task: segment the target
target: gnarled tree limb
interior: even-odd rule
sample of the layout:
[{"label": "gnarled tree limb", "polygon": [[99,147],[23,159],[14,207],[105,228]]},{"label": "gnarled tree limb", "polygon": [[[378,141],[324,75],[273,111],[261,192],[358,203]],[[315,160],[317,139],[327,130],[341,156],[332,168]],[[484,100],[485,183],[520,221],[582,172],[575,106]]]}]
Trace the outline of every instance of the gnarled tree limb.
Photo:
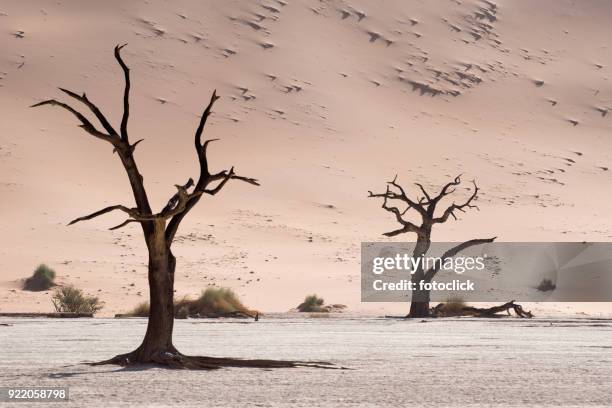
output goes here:
[{"label": "gnarled tree limb", "polygon": [[[259,182],[257,179],[248,177],[240,176],[235,173],[231,175],[230,179],[233,179],[242,181],[256,186],[260,186]],[[227,172],[228,171],[224,170],[220,172],[209,176],[209,182],[211,182],[221,180],[226,178],[227,176]]]},{"label": "gnarled tree limb", "polygon": [[124,62],[119,52],[128,44],[124,44],[122,45],[117,45],[114,51],[114,55],[117,61],[121,67],[124,73],[125,83],[124,89],[123,104],[123,113],[120,128],[121,136],[122,140],[129,144],[128,134],[127,130],[127,126],[129,117],[129,96],[131,85],[130,81],[129,68]]},{"label": "gnarled tree limb", "polygon": [[225,185],[232,177],[234,174],[234,169],[232,166],[228,172],[227,172],[225,176],[217,186],[211,189],[204,189],[203,192],[210,195],[216,195]]},{"label": "gnarled tree limb", "polygon": [[113,144],[113,138],[109,135],[102,132],[97,129],[86,117],[66,103],[61,102],[54,99],[49,99],[30,106],[33,107],[37,107],[46,105],[57,106],[61,107],[66,110],[72,113],[81,123],[80,127],[95,137],[109,142]]},{"label": "gnarled tree limb", "polygon": [[454,180],[445,184],[438,195],[431,200],[436,203],[446,196],[455,192],[455,191],[454,187],[458,186],[461,182],[461,178],[462,174],[457,175]]},{"label": "gnarled tree limb", "polygon": [[[219,98],[214,90],[212,96],[200,119],[200,121],[195,133],[194,144],[200,166],[200,175],[192,193],[187,198],[183,207],[181,207],[181,211],[174,212],[166,228],[165,236],[168,246],[172,243],[179,226],[182,220],[185,216],[197,203],[201,198],[203,193],[214,195],[220,191],[230,179],[235,179],[259,186],[257,179],[236,175],[233,170],[233,166],[229,171],[224,171],[214,174],[210,173],[207,155],[208,144],[219,139],[210,139],[202,142],[202,133],[209,116],[211,115],[213,105]],[[215,187],[208,190],[209,183],[220,180],[220,183]]]},{"label": "gnarled tree limb", "polygon": [[184,190],[186,191],[189,188],[193,186],[194,182],[192,178],[189,178],[189,179],[185,184],[181,186],[179,185],[175,185],[179,191],[173,195],[164,208],[161,213],[165,214],[177,206],[180,196],[180,192]]},{"label": "gnarled tree limb", "polygon": [[[382,234],[386,236],[394,236],[408,232],[413,232],[422,234],[430,230],[432,225],[436,223],[443,223],[451,216],[456,219],[455,211],[460,211],[465,212],[465,209],[478,208],[473,202],[477,197],[479,189],[474,180],[474,190],[469,198],[461,204],[451,204],[440,217],[435,217],[435,209],[441,199],[455,192],[455,187],[461,183],[461,174],[452,181],[446,184],[437,195],[432,197],[426,190],[421,183],[415,183],[424,196],[416,201],[409,198],[402,186],[397,183],[397,176],[391,181],[387,183],[387,190],[383,193],[379,193],[375,194],[369,191],[369,197],[378,197],[383,198],[383,203],[382,208],[394,214],[397,222],[401,224],[402,228],[386,233]],[[418,226],[408,221],[403,217],[409,209],[414,209],[421,215],[422,221],[422,225]],[[407,206],[405,210],[401,211],[396,207],[388,206],[387,200],[396,200],[404,202]],[[395,188],[398,191],[393,191],[391,187]]]},{"label": "gnarled tree limb", "polygon": [[475,181],[473,180],[474,189],[471,196],[462,204],[457,204],[453,203],[446,209],[441,217],[435,218],[433,219],[433,223],[444,223],[451,215],[456,220],[457,218],[454,212],[457,211],[465,212],[465,209],[469,209],[473,208],[478,209],[478,207],[472,203],[477,197],[479,189]]},{"label": "gnarled tree limb", "polygon": [[421,183],[415,183],[415,185],[419,187],[424,196],[427,200],[427,202],[431,202],[432,201],[430,196],[428,192],[425,189]]},{"label": "gnarled tree limb", "polygon": [[468,248],[476,245],[480,245],[486,243],[490,243],[494,241],[496,237],[480,239],[473,239],[462,243],[446,251],[441,257],[439,262],[435,262],[433,267],[427,270],[424,276],[424,281],[430,282],[439,270],[442,264],[448,259],[453,257],[462,251]]},{"label": "gnarled tree limb", "polygon": [[399,190],[401,194],[397,198],[400,200],[405,202],[409,207],[414,209],[418,212],[423,216],[426,214],[426,210],[424,206],[428,203],[419,202],[415,202],[409,198],[402,187],[397,182],[397,174],[392,181],[387,183],[395,187]]},{"label": "gnarled tree limb", "polygon": [[397,207],[389,206],[388,204],[388,200],[391,196],[391,198],[398,196],[390,190],[390,186],[387,184],[387,189],[385,193],[381,194],[374,194],[370,192],[370,197],[374,197],[379,196],[383,197],[383,201],[382,208],[394,214],[397,220],[402,226],[402,228],[388,232],[382,234],[386,236],[391,237],[404,233],[409,232],[414,232],[418,234],[420,231],[419,227],[407,220],[403,219],[403,215],[412,207],[408,206],[402,213]]},{"label": "gnarled tree limb", "polygon": [[[407,208],[402,213],[403,216],[409,209],[413,209],[419,213],[422,217],[426,217],[426,202],[416,202],[410,199],[401,185],[396,182],[397,178],[397,174],[392,181],[387,182],[387,188],[385,193],[378,193],[376,194],[371,191],[368,192],[370,198],[377,197],[381,197],[384,199],[383,208],[396,214],[396,218],[402,225],[406,226],[409,222],[402,219],[402,216],[398,217],[392,206],[390,210],[386,208],[386,202],[388,199],[401,201],[407,204]],[[414,232],[411,228],[403,232]],[[398,190],[399,192],[394,191],[390,188],[391,186]],[[402,233],[398,231],[391,232],[396,234]],[[392,236],[385,234],[383,235]]]},{"label": "gnarled tree limb", "polygon": [[76,223],[81,221],[90,220],[99,216],[116,210],[120,210],[128,214],[130,218],[124,222],[116,226],[108,229],[113,230],[118,229],[132,222],[139,222],[152,221],[159,217],[159,215],[144,215],[140,214],[136,208],[129,208],[123,205],[113,205],[115,206],[110,206],[85,216],[80,217],[71,221],[68,225],[72,225]]},{"label": "gnarled tree limb", "polygon": [[120,224],[117,225],[113,227],[109,228],[109,230],[116,230],[121,228],[129,224],[130,223],[137,222],[141,222],[141,221],[134,219],[132,219],[130,218]]},{"label": "gnarled tree limb", "polygon": [[126,213],[131,217],[135,219],[140,218],[140,215],[136,209],[130,208],[123,205],[114,205],[102,209],[88,215],[77,218],[69,222],[68,225],[72,225],[80,221],[89,220],[104,214],[111,212],[115,210],[120,210]]},{"label": "gnarled tree limb", "polygon": [[109,136],[118,136],[117,133],[109,122],[96,105],[88,99],[85,93],[79,95],[69,90],[60,87],[59,89],[63,92],[75,99],[86,105],[94,114],[108,133]]}]

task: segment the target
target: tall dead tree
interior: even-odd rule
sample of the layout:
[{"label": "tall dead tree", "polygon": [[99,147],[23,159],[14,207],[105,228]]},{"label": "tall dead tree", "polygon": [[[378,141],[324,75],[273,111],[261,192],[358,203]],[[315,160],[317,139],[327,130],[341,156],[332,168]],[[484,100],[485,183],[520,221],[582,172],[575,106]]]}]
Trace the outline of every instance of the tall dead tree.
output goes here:
[{"label": "tall dead tree", "polygon": [[209,102],[202,115],[195,134],[194,145],[200,169],[197,183],[190,178],[184,185],[176,185],[177,191],[160,212],[153,213],[143,181],[134,157],[135,149],[142,139],[131,144],[128,132],[130,81],[130,71],[120,55],[123,45],[115,47],[114,55],[124,74],[123,114],[118,133],[103,113],[85,94],[78,94],[69,90],[60,88],[63,93],[85,106],[99,122],[103,130],[98,129],[86,116],[68,104],[54,99],[47,100],[37,103],[33,107],[48,105],[60,107],[73,114],[78,120],[81,128],[94,137],[111,144],[119,157],[129,179],[136,206],[122,205],[113,205],[71,221],[69,225],[94,218],[113,211],[121,211],[128,217],[124,222],[109,229],[114,230],[132,223],[140,223],[148,251],[148,277],[150,296],[150,309],[147,330],[142,343],[136,350],[96,364],[115,364],[126,365],[142,363],[155,363],[174,367],[204,369],[212,369],[225,366],[262,367],[292,367],[298,365],[315,366],[319,365],[301,362],[220,358],[184,356],[173,345],[174,304],[173,300],[176,259],[172,252],[171,247],[181,222],[200,200],[203,195],[216,195],[232,179],[259,186],[257,179],[237,175],[233,168],[214,173],[210,172],[207,156],[207,146],[216,139],[202,140],[202,133],[215,101],[219,98],[214,91]]},{"label": "tall dead tree", "polygon": [[[446,184],[436,196],[429,194],[421,183],[415,183],[423,195],[415,200],[409,198],[403,187],[396,182],[397,176],[387,184],[386,192],[375,194],[369,191],[369,197],[378,197],[383,198],[382,208],[394,215],[401,228],[382,234],[391,237],[406,233],[414,233],[418,237],[413,252],[413,257],[417,258],[425,255],[430,249],[432,229],[434,225],[444,223],[451,217],[457,219],[456,212],[464,212],[469,209],[478,208],[473,202],[477,199],[478,187],[474,180],[472,194],[461,204],[452,203],[440,214],[436,216],[436,208],[444,198],[454,193],[461,182],[460,174],[452,181]],[[495,241],[495,237],[482,239],[473,239],[462,243],[446,251],[441,257],[441,262],[435,262],[432,268],[425,270],[421,263],[412,275],[411,280],[416,286],[416,290],[412,292],[410,311],[407,317],[428,317],[429,311],[430,291],[420,289],[420,282],[430,282],[434,278],[442,264],[448,259],[453,257],[460,252],[472,246]],[[404,217],[410,210],[415,211],[420,219],[420,223],[413,223]],[[402,210],[396,206],[389,206],[389,200],[395,200],[406,207]]]}]

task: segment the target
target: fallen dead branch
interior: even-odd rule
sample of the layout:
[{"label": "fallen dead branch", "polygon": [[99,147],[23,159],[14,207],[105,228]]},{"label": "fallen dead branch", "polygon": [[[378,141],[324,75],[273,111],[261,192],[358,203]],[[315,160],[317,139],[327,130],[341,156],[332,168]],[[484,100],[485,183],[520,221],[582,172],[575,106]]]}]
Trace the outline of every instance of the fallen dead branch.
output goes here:
[{"label": "fallen dead branch", "polygon": [[513,309],[517,317],[524,318],[532,318],[533,314],[529,311],[525,311],[521,305],[514,303],[516,301],[513,300],[502,305],[492,307],[488,308],[478,308],[467,306],[462,309],[468,315],[472,315],[475,317],[499,317],[498,314],[504,312],[511,316],[510,309]]},{"label": "fallen dead branch", "polygon": [[441,303],[430,309],[430,317],[456,317],[461,316],[484,317],[502,317],[499,313],[506,312],[508,316],[512,316],[510,310],[513,310],[517,317],[524,318],[532,318],[533,314],[529,311],[525,311],[521,305],[511,301],[501,305],[488,308],[479,308],[468,306],[455,307],[451,309],[447,308],[447,303]]}]

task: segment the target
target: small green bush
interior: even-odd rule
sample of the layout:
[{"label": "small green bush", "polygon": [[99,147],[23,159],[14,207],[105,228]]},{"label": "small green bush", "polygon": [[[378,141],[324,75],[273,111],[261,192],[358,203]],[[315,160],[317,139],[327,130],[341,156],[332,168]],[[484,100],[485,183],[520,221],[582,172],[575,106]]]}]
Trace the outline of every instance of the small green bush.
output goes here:
[{"label": "small green bush", "polygon": [[86,295],[79,289],[72,286],[67,286],[59,288],[55,291],[52,297],[52,302],[55,308],[56,312],[85,313],[95,313],[102,309],[103,305],[97,297]]},{"label": "small green bush", "polygon": [[324,299],[319,297],[315,294],[306,297],[304,301],[299,306],[298,304],[297,310],[300,312],[316,313],[325,312],[329,312],[329,309],[324,307]]},{"label": "small green bush", "polygon": [[56,272],[45,264],[42,264],[37,267],[32,276],[26,279],[23,286],[23,290],[34,291],[44,291],[49,289],[55,285],[54,280],[56,276]]}]

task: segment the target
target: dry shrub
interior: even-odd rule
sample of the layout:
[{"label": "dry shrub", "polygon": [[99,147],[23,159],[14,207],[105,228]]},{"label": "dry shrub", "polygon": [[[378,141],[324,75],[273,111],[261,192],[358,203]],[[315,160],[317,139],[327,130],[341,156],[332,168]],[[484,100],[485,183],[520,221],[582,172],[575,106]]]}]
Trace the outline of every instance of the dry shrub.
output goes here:
[{"label": "dry shrub", "polygon": [[232,289],[226,288],[209,287],[204,291],[198,299],[193,302],[194,311],[202,315],[226,314],[236,312],[242,312],[248,314],[252,312],[246,307],[242,303]]},{"label": "dry shrub", "polygon": [[42,264],[37,267],[32,276],[26,279],[23,286],[23,290],[34,291],[44,291],[49,289],[55,285],[54,280],[56,276],[56,272],[45,264]]},{"label": "dry shrub", "polygon": [[460,316],[465,314],[464,307],[466,307],[466,303],[464,302],[463,298],[459,297],[449,297],[446,302],[442,305],[441,311],[444,316]]},{"label": "dry shrub", "polygon": [[329,309],[324,307],[324,299],[319,297],[315,294],[307,296],[302,303],[297,307],[298,312],[316,313],[329,312]]},{"label": "dry shrub", "polygon": [[551,279],[543,278],[539,285],[535,288],[539,291],[545,292],[550,291],[556,290],[556,286]]},{"label": "dry shrub", "polygon": [[94,314],[103,308],[103,303],[96,297],[85,295],[82,290],[79,289],[72,286],[65,286],[56,290],[52,296],[52,302],[55,308],[56,312],[81,313],[90,313]]},{"label": "dry shrub", "polygon": [[[202,292],[199,298],[193,300],[186,296],[174,300],[175,318],[186,318],[190,316],[213,317],[220,317],[236,313],[240,313],[253,316],[259,312],[251,310],[244,306],[232,289],[226,288],[209,287]],[[128,312],[125,316],[134,317],[149,317],[149,302],[143,302],[135,307],[132,311]]]},{"label": "dry shrub", "polygon": [[139,304],[133,309],[124,316],[133,317],[148,317],[149,315],[149,302],[146,301]]}]

